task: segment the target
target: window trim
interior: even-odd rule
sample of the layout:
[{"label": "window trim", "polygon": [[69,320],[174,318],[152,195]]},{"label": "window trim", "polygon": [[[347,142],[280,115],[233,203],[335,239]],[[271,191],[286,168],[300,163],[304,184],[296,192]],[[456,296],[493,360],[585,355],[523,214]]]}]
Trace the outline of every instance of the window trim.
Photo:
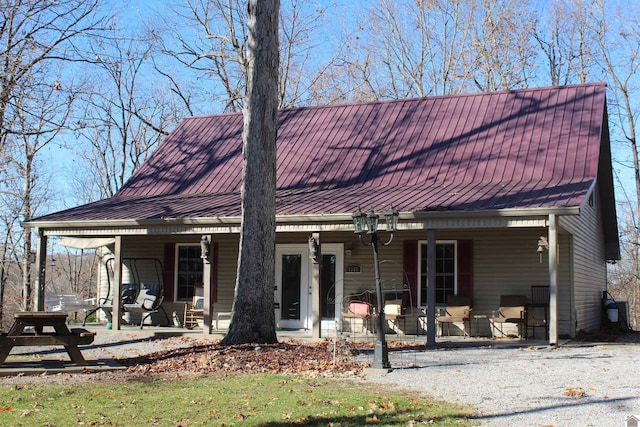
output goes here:
[{"label": "window trim", "polygon": [[[421,302],[422,267],[422,246],[428,244],[428,240],[418,240],[417,261],[417,307],[425,308],[427,304],[426,300]],[[458,295],[458,240],[440,240],[436,239],[436,246],[440,244],[454,244],[454,295]],[[442,305],[445,303],[436,303],[436,305]]]}]

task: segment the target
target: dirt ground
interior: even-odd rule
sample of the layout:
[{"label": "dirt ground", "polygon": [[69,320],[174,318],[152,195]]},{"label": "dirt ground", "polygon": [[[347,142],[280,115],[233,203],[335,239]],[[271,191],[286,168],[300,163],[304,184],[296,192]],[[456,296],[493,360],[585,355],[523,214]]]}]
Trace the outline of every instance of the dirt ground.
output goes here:
[{"label": "dirt ground", "polygon": [[[366,345],[361,346],[359,350],[352,346],[343,345],[336,347],[329,341],[312,344],[291,341],[272,344],[228,346],[224,347],[217,344],[217,340],[212,342],[204,342],[200,339],[191,337],[170,337],[157,339],[125,340],[122,348],[115,348],[118,344],[111,342],[81,350],[90,364],[84,373],[66,373],[6,376],[0,377],[0,384],[81,384],[94,382],[150,380],[199,376],[204,376],[214,373],[234,372],[239,373],[262,373],[336,377],[356,376],[368,365],[356,361],[353,355],[358,351],[367,351]],[[97,358],[111,358],[127,369],[98,371],[91,368],[91,360]],[[24,350],[18,357],[67,359],[65,351],[35,353],[29,353]]]},{"label": "dirt ground", "polygon": [[[223,347],[215,340],[208,341],[190,336],[174,336],[165,338],[127,339],[117,342],[117,338],[97,343],[89,349],[82,350],[88,360],[102,358],[112,359],[127,368],[115,371],[94,372],[90,369],[81,373],[65,373],[33,375],[0,376],[0,384],[76,384],[111,381],[115,382],[175,378],[190,376],[204,376],[214,373],[234,372],[283,374],[334,377],[358,376],[369,365],[356,355],[371,352],[371,343],[339,343],[335,345],[333,341],[325,341],[313,344],[290,341],[267,345],[246,345]],[[581,334],[573,341],[594,343],[601,342],[640,343],[640,332],[623,333],[613,330],[603,330],[587,334]],[[391,341],[389,345],[390,354],[396,351],[414,348],[415,344]],[[62,351],[55,357],[66,358],[66,354]],[[34,352],[35,357],[46,357]]]}]

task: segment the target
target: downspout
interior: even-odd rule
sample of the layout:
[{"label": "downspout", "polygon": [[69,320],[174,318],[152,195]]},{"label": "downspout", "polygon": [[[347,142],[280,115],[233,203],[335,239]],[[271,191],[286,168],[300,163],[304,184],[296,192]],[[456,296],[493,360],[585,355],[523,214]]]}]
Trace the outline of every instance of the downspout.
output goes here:
[{"label": "downspout", "polygon": [[549,253],[549,299],[549,344],[553,346],[557,346],[558,340],[558,273],[557,269],[558,263],[558,249],[557,220],[556,215],[550,214],[548,218],[548,231]]}]

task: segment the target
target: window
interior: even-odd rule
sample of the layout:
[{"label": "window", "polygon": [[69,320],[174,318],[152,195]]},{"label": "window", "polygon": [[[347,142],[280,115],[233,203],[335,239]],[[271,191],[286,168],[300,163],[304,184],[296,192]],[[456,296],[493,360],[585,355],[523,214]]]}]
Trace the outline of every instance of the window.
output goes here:
[{"label": "window", "polygon": [[[445,304],[448,295],[455,295],[456,291],[456,242],[436,242],[436,282],[435,286],[436,304]],[[420,257],[419,261],[420,281],[419,300],[420,306],[426,306],[427,300],[427,242],[420,242]]]},{"label": "window", "polygon": [[203,282],[203,263],[201,257],[201,252],[200,245],[176,245],[176,262],[177,260],[175,288],[176,301],[191,301],[193,297],[195,284]]}]

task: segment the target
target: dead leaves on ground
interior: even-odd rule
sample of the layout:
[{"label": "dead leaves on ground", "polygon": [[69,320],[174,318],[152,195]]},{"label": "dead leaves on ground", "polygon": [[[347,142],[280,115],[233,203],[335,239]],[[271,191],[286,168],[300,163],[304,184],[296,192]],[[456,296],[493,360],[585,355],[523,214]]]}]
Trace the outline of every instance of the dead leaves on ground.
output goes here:
[{"label": "dead leaves on ground", "polygon": [[566,387],[565,391],[562,396],[578,398],[586,397],[586,392],[580,387]]},{"label": "dead leaves on ground", "polygon": [[309,345],[295,342],[273,344],[224,346],[216,344],[200,345],[184,348],[158,352],[138,357],[120,360],[128,366],[128,372],[157,373],[168,373],[189,372],[194,373],[229,372],[334,376],[356,375],[366,366],[346,358],[336,358],[326,342]]}]

